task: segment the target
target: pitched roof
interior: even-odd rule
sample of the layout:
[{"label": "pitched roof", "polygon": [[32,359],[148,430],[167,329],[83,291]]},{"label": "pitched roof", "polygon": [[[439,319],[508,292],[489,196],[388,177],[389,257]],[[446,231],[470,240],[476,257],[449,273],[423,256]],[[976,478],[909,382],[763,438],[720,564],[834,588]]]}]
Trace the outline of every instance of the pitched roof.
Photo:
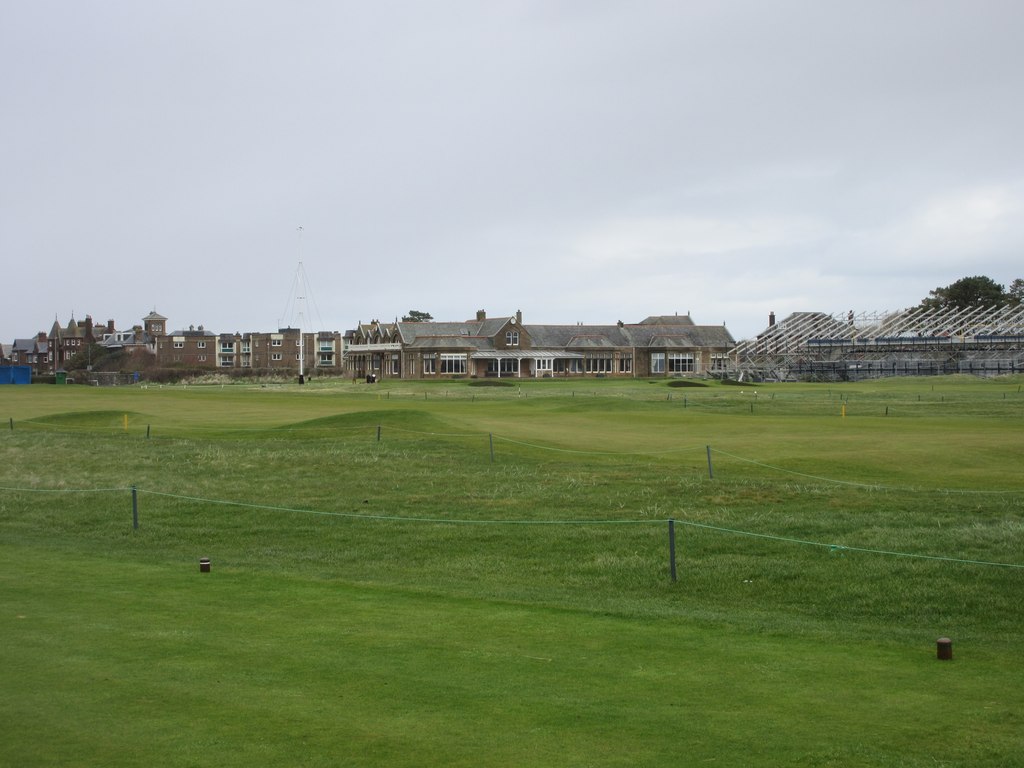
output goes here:
[{"label": "pitched roof", "polygon": [[639,325],[674,325],[693,326],[694,324],[689,314],[681,316],[676,314],[674,315],[650,316],[641,321]]}]

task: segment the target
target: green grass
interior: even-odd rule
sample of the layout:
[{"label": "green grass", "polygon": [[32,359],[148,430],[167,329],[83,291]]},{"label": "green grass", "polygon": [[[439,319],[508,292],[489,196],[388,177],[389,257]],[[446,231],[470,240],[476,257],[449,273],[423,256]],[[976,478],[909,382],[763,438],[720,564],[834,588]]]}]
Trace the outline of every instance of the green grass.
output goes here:
[{"label": "green grass", "polygon": [[[0,765],[611,765],[716,764],[833,765],[1015,765],[1024,750],[1024,665],[1019,652],[1024,602],[1024,398],[1019,380],[984,381],[957,377],[837,385],[711,386],[681,390],[662,382],[525,381],[512,388],[473,388],[469,382],[122,388],[5,387],[0,512]],[[678,582],[669,579],[667,522],[676,520]],[[935,660],[935,639],[953,637],[954,662]],[[140,528],[132,528],[131,485],[136,487]],[[198,573],[199,556],[211,557],[212,573]]]}]

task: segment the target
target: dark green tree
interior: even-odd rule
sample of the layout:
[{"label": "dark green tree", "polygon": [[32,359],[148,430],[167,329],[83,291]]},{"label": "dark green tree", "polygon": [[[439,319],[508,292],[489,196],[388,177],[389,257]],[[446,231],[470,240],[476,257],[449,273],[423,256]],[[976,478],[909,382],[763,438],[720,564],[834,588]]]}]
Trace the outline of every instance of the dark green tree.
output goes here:
[{"label": "dark green tree", "polygon": [[410,310],[407,315],[402,317],[402,322],[421,322],[433,320],[431,313],[414,310]]},{"label": "dark green tree", "polygon": [[1024,301],[1024,279],[1016,278],[1010,285],[1007,291],[1007,296],[1010,304],[1019,305]]},{"label": "dark green tree", "polygon": [[961,278],[948,286],[937,288],[929,292],[929,297],[922,301],[921,306],[927,308],[965,308],[975,306],[1000,306],[1009,303],[1009,297],[1003,286],[986,276],[974,276]]}]

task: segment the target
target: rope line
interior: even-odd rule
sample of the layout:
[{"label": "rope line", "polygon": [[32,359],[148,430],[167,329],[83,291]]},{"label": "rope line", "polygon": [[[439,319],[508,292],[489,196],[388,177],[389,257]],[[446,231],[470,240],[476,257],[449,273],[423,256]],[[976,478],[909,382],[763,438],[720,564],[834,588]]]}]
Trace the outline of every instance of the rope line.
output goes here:
[{"label": "rope line", "polygon": [[1024,491],[1006,490],[958,489],[947,489],[941,488],[927,489],[911,486],[896,486],[880,484],[868,484],[832,478],[804,473],[760,462],[733,454],[720,449],[712,448],[713,453],[720,454],[742,462],[779,472],[835,484],[874,490],[882,490],[912,492],[931,492],[949,494],[978,495],[1011,495],[1024,493]]},{"label": "rope line", "polygon": [[[384,515],[308,509],[184,495],[144,489],[135,487],[135,491],[140,494],[186,501],[261,510],[373,521],[457,525],[566,526],[597,525],[661,525],[668,521],[660,519],[639,520],[635,519],[555,520],[436,518],[396,515]],[[672,522],[689,527],[741,536],[828,549],[832,552],[851,552],[983,566],[1024,569],[1024,564],[1020,564],[914,553],[820,542],[738,529],[673,518]],[[132,488],[79,489],[47,489],[0,487],[4,491],[52,493],[126,492]]]},{"label": "rope line", "polygon": [[662,451],[632,452],[610,451],[589,451],[559,448],[539,445],[504,437],[498,435],[494,435],[494,439],[513,444],[536,449],[564,453],[588,455],[609,455],[632,456],[655,455],[662,455],[674,453],[683,453],[702,449],[696,447],[686,448],[667,449]]},{"label": "rope line", "polygon": [[440,524],[465,525],[611,525],[665,523],[661,520],[616,520],[612,519],[592,520],[581,519],[573,520],[536,520],[514,519],[499,520],[491,519],[440,518],[392,515],[375,515],[351,512],[328,511],[270,505],[188,496],[163,492],[137,489],[138,493],[182,500],[273,511],[370,520]]},{"label": "rope line", "polygon": [[100,488],[85,488],[71,489],[67,488],[63,489],[55,488],[36,488],[14,487],[0,486],[0,491],[35,493],[99,493],[122,492],[130,491],[130,487]]},{"label": "rope line", "polygon": [[832,551],[846,551],[949,562],[968,564],[1024,569],[1024,564],[1019,564],[958,558],[946,556],[920,554],[825,543],[767,534],[746,531],[724,527],[676,519],[675,522],[687,526],[751,537],[812,546],[828,548]]},{"label": "rope line", "polygon": [[886,490],[913,490],[905,488],[901,489],[897,487],[878,484],[867,484],[850,481],[846,481],[804,473],[775,466],[738,456],[719,449],[712,448],[713,452],[747,463],[780,472],[825,482],[869,489]]}]

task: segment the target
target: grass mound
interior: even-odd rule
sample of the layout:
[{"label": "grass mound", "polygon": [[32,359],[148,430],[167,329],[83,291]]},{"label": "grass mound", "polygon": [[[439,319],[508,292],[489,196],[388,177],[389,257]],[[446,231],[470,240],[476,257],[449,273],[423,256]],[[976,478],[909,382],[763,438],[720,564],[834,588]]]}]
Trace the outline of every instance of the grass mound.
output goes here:
[{"label": "grass mound", "polygon": [[431,413],[417,409],[405,409],[401,410],[371,410],[339,414],[286,425],[278,428],[284,430],[321,431],[328,432],[333,430],[374,429],[379,426],[421,431],[433,431],[450,429],[450,425],[443,419]]},{"label": "grass mound", "polygon": [[92,410],[60,413],[41,416],[32,419],[33,423],[64,428],[85,428],[90,429],[123,428],[126,422],[133,423],[139,420],[144,415],[133,411],[119,410]]}]

